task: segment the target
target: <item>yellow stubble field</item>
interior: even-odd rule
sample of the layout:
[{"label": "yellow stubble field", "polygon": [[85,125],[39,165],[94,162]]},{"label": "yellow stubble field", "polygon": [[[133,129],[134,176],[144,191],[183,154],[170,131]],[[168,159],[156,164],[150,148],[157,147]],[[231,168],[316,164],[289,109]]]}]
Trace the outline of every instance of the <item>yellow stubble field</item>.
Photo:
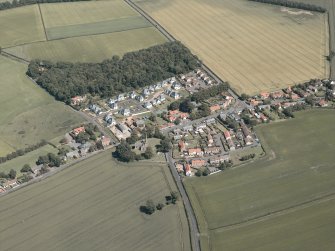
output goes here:
[{"label": "yellow stubble field", "polygon": [[325,57],[329,53],[328,28],[326,15],[320,13],[295,10],[272,5],[250,2],[243,0],[185,0],[181,1],[175,0],[162,0],[158,1],[148,0],[139,0],[134,1],[178,40],[180,40],[222,79],[230,82],[231,86],[239,93],[257,94],[261,91],[278,89],[313,78],[324,78],[329,76],[329,67]]}]

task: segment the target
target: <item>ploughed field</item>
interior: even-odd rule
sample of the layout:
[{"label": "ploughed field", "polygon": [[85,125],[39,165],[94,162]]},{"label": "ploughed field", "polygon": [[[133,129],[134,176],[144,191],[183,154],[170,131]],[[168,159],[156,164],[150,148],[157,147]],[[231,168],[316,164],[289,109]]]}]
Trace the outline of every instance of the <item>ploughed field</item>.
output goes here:
[{"label": "ploughed field", "polygon": [[139,207],[145,204],[146,200],[153,199],[156,203],[165,201],[165,196],[170,194],[171,190],[175,190],[174,183],[164,160],[157,157],[149,161],[138,162],[130,164],[122,164],[112,159],[111,150],[85,160],[47,179],[19,190],[0,198],[0,236],[1,250],[127,250],[190,250],[187,221],[181,202],[176,205],[167,206],[150,216],[144,214],[139,211]]},{"label": "ploughed field", "polygon": [[296,113],[296,118],[290,120],[257,127],[256,132],[265,148],[267,155],[264,159],[205,178],[195,178],[186,180],[186,186],[196,213],[200,225],[203,250],[221,250],[225,248],[229,250],[332,250],[335,244],[332,234],[335,230],[335,159],[334,155],[335,147],[335,137],[333,133],[335,120],[335,112],[331,110],[312,110]]},{"label": "ploughed field", "polygon": [[0,118],[0,156],[4,156],[12,152],[40,142],[43,138],[48,141],[63,135],[77,125],[85,120],[63,103],[57,102],[51,96],[38,86],[27,78],[26,74],[27,66],[13,60],[0,56],[0,74],[1,78],[0,85],[0,105],[1,109]]},{"label": "ploughed field", "polygon": [[277,6],[240,0],[210,0],[206,1],[194,0],[162,0],[158,1],[150,0],[136,0],[135,2],[177,39],[181,41],[187,46],[208,66],[224,80],[227,80],[238,93],[256,94],[261,91],[278,89],[313,78],[323,78],[329,75],[329,67],[325,57],[328,53],[328,34],[327,15],[314,12],[302,12],[298,10],[284,8]]},{"label": "ploughed field", "polygon": [[166,42],[165,37],[144,18],[122,0],[112,0],[114,1],[50,3],[39,4],[17,8],[9,10],[0,11],[0,45],[6,52],[21,58],[28,60],[39,58],[56,61],[87,62],[99,62],[105,59],[108,59],[115,55],[121,56],[128,52],[143,49],[148,47]]}]

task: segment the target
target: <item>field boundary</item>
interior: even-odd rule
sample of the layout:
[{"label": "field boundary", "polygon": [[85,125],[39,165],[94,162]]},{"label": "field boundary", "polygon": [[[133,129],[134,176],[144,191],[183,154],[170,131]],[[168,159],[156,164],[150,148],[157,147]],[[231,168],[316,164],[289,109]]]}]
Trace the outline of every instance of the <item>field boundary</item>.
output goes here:
[{"label": "field boundary", "polygon": [[46,41],[49,41],[48,36],[46,30],[45,24],[43,16],[40,5],[39,3],[37,4],[38,6],[39,11],[42,24],[44,32],[44,36],[45,34]]}]

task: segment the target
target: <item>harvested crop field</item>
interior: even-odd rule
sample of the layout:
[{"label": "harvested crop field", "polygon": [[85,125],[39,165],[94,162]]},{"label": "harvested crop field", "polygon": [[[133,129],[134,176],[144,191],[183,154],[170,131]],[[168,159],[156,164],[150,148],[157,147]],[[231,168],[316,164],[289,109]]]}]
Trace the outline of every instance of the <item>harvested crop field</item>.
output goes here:
[{"label": "harvested crop field", "polygon": [[161,211],[148,216],[139,211],[139,207],[147,200],[152,198],[155,202],[164,201],[164,197],[170,193],[170,185],[175,189],[164,160],[155,159],[131,164],[121,164],[112,159],[111,151],[107,151],[77,164],[47,179],[0,198],[0,218],[1,222],[0,231],[1,249],[17,251],[22,250],[141,250],[149,251],[160,250],[186,250],[190,249],[187,223],[182,204],[167,206]]},{"label": "harvested crop field", "polygon": [[0,56],[0,75],[3,76],[0,85],[0,105],[1,109],[0,118],[0,156],[3,156],[15,150],[40,142],[42,139],[49,140],[62,135],[66,132],[72,129],[72,127],[85,121],[81,116],[74,112],[67,106],[63,103],[57,102],[41,88],[27,78],[25,74],[27,66],[4,57]]},{"label": "harvested crop field", "polygon": [[124,54],[131,51],[135,51],[146,48],[166,42],[166,38],[153,27],[145,28],[113,33],[90,36],[77,37],[38,43],[29,44],[6,49],[6,52],[16,55],[27,60],[39,58],[55,61],[84,62],[99,62],[110,58],[114,55],[122,56]]},{"label": "harvested crop field", "polygon": [[8,10],[4,10],[0,11],[0,45],[2,48],[21,44],[34,42],[39,41],[45,41],[45,36],[40,15],[39,10],[37,5],[31,5],[29,6],[21,7]]},{"label": "harvested crop field", "polygon": [[254,94],[266,90],[273,90],[314,78],[323,78],[329,75],[329,67],[325,58],[328,54],[328,31],[326,15],[318,13],[298,14],[293,10],[288,11],[282,7],[240,0],[211,0],[207,1],[193,0],[180,1],[176,0],[163,0],[159,1],[147,0],[139,0],[135,2],[177,39],[181,41],[200,57],[202,61],[224,80],[229,81],[234,89],[240,93]]},{"label": "harvested crop field", "polygon": [[335,121],[334,110],[311,110],[297,113],[295,119],[258,127],[256,131],[266,149],[267,157],[261,160],[206,178],[195,178],[187,180],[186,185],[200,225],[202,236],[208,234],[209,238],[203,237],[202,242],[203,250],[222,250],[223,246],[231,250],[304,250],[308,247],[320,247],[320,250],[331,250],[326,247],[334,246],[334,240],[329,233],[335,232],[334,221],[335,215],[334,210],[328,210],[335,207],[335,166],[334,161],[335,137],[331,132]]}]

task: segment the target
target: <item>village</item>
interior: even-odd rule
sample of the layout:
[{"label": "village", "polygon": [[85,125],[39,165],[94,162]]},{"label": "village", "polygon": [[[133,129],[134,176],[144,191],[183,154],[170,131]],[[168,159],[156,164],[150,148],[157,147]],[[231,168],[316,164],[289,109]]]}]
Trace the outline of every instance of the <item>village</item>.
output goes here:
[{"label": "village", "polygon": [[[24,183],[41,176],[62,166],[68,165],[82,158],[86,158],[98,151],[117,146],[123,140],[129,140],[133,150],[143,154],[153,141],[148,140],[148,130],[158,130],[172,141],[170,153],[173,164],[181,177],[192,176],[207,176],[221,171],[229,167],[238,165],[264,156],[264,152],[257,136],[252,128],[258,124],[289,118],[293,116],[292,112],[310,107],[333,108],[335,104],[335,82],[327,79],[321,80],[313,80],[284,89],[271,92],[263,92],[251,97],[243,94],[239,97],[230,91],[224,91],[214,94],[208,99],[198,102],[189,100],[191,96],[199,91],[210,90],[221,85],[202,69],[187,74],[170,78],[141,90],[120,94],[115,97],[104,100],[89,101],[86,96],[77,96],[72,98],[72,107],[79,107],[99,125],[107,130],[108,134],[102,133],[99,128],[91,123],[74,128],[71,132],[67,133],[56,148],[59,153],[40,157],[32,167],[22,176],[18,178],[1,178],[0,183],[0,192],[3,193]],[[193,108],[187,111],[181,106],[185,103]],[[206,106],[207,112],[194,116],[201,111],[202,106]]]}]

